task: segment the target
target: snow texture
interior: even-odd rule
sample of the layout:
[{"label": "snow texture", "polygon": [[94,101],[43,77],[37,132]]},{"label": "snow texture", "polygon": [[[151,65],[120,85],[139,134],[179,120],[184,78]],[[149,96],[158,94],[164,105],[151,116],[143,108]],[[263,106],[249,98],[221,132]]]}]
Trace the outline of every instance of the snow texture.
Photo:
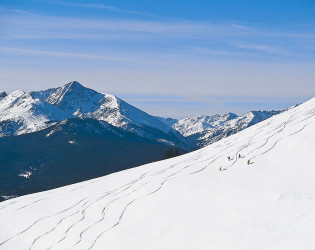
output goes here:
[{"label": "snow texture", "polygon": [[121,250],[140,249],[214,249],[227,250],[262,249],[311,250],[315,249],[315,181],[315,163],[313,151],[315,138],[315,98],[307,102],[201,149],[178,157],[145,165],[88,181],[48,191],[16,198],[0,203],[0,249],[117,249]]}]

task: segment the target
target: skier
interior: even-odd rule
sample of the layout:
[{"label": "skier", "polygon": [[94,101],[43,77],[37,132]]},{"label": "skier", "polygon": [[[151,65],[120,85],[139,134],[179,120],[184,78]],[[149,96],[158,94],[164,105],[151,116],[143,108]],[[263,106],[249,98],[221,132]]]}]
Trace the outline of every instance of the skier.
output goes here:
[{"label": "skier", "polygon": [[219,171],[222,171],[222,166],[220,166]]},{"label": "skier", "polygon": [[231,159],[229,155],[228,158],[229,162]]},{"label": "skier", "polygon": [[247,162],[248,166],[250,164],[250,160],[248,160]]},{"label": "skier", "polygon": [[241,158],[241,155],[239,153],[239,158]]}]

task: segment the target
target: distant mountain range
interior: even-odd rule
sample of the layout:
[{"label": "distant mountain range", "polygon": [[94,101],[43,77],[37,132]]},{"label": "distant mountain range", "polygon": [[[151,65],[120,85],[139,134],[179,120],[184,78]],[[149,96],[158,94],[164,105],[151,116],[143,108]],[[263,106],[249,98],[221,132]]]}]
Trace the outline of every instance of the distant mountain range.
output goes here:
[{"label": "distant mountain range", "polygon": [[199,148],[209,145],[221,139],[236,133],[246,128],[258,123],[284,111],[273,111],[251,111],[242,116],[238,116],[233,113],[228,113],[223,115],[205,116],[204,115],[176,120],[178,119],[157,117],[161,121],[179,132],[188,139],[192,142]]},{"label": "distant mountain range", "polygon": [[203,147],[255,124],[281,112],[282,111],[252,111],[242,116],[230,113],[224,115],[204,116],[198,116],[184,119],[164,118],[150,115],[143,111],[110,94],[103,94],[82,86],[79,82],[73,81],[61,87],[27,93],[19,90],[8,94],[0,92],[0,196],[9,196],[20,195],[40,191],[89,179],[154,161],[160,160],[164,152],[170,147],[178,149],[181,154]]}]

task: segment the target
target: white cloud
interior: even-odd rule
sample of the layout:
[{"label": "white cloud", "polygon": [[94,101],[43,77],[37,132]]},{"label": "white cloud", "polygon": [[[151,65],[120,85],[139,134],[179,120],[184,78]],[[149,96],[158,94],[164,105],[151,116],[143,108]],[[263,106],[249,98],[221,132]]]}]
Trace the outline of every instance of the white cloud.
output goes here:
[{"label": "white cloud", "polygon": [[195,40],[200,39],[211,40],[218,38],[249,35],[253,30],[244,28],[242,32],[235,25],[228,23],[216,23],[180,20],[161,19],[157,20],[118,19],[113,18],[109,19],[91,19],[62,17],[38,15],[37,14],[15,10],[3,9],[2,7],[1,11],[0,21],[6,31],[1,39],[106,39],[123,39],[130,38],[136,40],[164,38],[171,39],[191,39]]},{"label": "white cloud", "polygon": [[96,55],[77,53],[58,52],[56,51],[36,50],[32,49],[16,48],[4,47],[0,47],[0,50],[8,52],[11,52],[21,54],[25,54],[36,55],[45,56],[62,57],[67,58],[92,59],[108,61],[112,61],[130,63],[151,64],[157,64],[157,62],[149,61],[144,61],[127,58],[111,57]]},{"label": "white cloud", "polygon": [[131,10],[122,9],[115,7],[107,5],[102,4],[88,3],[87,4],[73,3],[58,1],[48,1],[48,3],[50,3],[59,5],[75,7],[84,8],[101,9],[113,12],[124,13],[136,15],[146,16],[153,17],[158,17],[160,18],[161,16],[156,15],[149,13]]},{"label": "white cloud", "polygon": [[284,54],[288,54],[288,51],[286,51],[275,46],[266,45],[258,44],[236,44],[236,47],[244,49],[254,50],[264,52],[271,53]]}]

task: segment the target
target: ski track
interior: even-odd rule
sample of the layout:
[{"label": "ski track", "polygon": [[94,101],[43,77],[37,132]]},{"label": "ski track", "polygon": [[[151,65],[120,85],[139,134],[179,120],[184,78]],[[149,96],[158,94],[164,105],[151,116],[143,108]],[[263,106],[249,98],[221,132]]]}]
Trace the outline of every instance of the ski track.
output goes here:
[{"label": "ski track", "polygon": [[[16,211],[17,211],[33,205],[37,203],[38,202],[48,199],[52,197],[58,196],[61,194],[57,193],[56,193],[52,196],[48,196],[47,198],[47,193],[45,193],[35,198],[45,197],[46,198],[36,200],[21,207],[15,209],[9,212]],[[91,185],[99,181],[104,180],[101,178],[98,179],[93,181],[88,181],[88,183],[84,185],[80,186],[65,192],[61,192],[64,194],[66,194],[77,190],[85,187],[89,185]],[[0,210],[5,208],[9,206],[9,203],[8,205],[1,207],[0,206]],[[13,202],[11,203],[15,203],[17,202]],[[103,177],[104,178],[107,176]],[[49,192],[51,191],[46,191]]]},{"label": "ski track", "polygon": [[0,206],[0,210],[5,208],[13,204],[17,203],[18,202],[14,201],[12,202],[11,202],[5,205]]},{"label": "ski track", "polygon": [[[130,206],[138,200],[154,194],[163,188],[168,181],[173,180],[177,178],[196,174],[206,169],[214,162],[221,158],[231,154],[234,155],[233,162],[222,170],[227,170],[233,166],[239,160],[238,155],[254,144],[263,143],[242,156],[247,156],[251,155],[258,150],[267,147],[265,151],[252,156],[249,160],[254,159],[269,152],[282,140],[288,137],[299,133],[304,130],[307,126],[315,121],[311,121],[284,137],[275,138],[285,131],[288,125],[294,126],[315,116],[315,107],[305,112],[302,120],[299,120],[300,116],[291,115],[287,120],[273,128],[269,126],[276,117],[262,125],[254,135],[247,137],[242,141],[239,141],[240,136],[234,136],[227,138],[219,145],[212,148],[214,152],[211,157],[208,157],[208,148],[204,148],[182,161],[177,162],[159,171],[146,172],[128,183],[101,194],[89,200],[85,197],[69,207],[57,212],[39,219],[34,222],[26,228],[0,243],[0,248],[10,241],[21,235],[45,220],[57,216],[59,216],[70,210],[75,209],[70,215],[61,217],[54,227],[33,239],[29,249],[33,249],[40,240],[45,240],[45,237],[56,230],[63,222],[80,213],[80,218],[69,226],[59,240],[54,244],[45,249],[58,248],[60,243],[65,241],[70,231],[86,219],[86,213],[91,206],[107,198],[111,197],[101,210],[96,212],[101,215],[101,218],[81,231],[78,236],[78,240],[68,249],[73,249],[80,246],[83,241],[85,233],[92,229],[97,225],[104,222],[106,225],[106,219],[112,216],[107,212],[108,208],[123,198],[130,197],[130,199],[121,210],[117,219],[112,223],[107,224],[106,229],[100,232],[94,239],[88,249],[92,249],[102,236],[120,224],[126,212]],[[47,193],[36,197],[36,200],[15,209],[13,211],[21,210],[55,196],[61,195],[58,193],[47,197]],[[159,182],[153,191],[145,191],[144,195],[137,196],[138,192],[151,184]],[[84,185],[69,190],[63,193],[73,192],[88,185],[91,185],[99,181],[104,180],[104,178],[100,178],[94,181],[90,181]],[[271,135],[262,139],[255,140],[256,136],[260,136],[260,132],[267,128],[271,129],[261,136],[264,136]],[[0,210],[15,205],[15,201],[0,207]],[[189,164],[199,159],[202,164]],[[190,172],[179,175],[188,168]],[[151,177],[160,178],[150,180]],[[133,193],[136,198],[132,198]],[[304,118],[306,113],[308,116]],[[271,143],[271,146],[266,146]]]},{"label": "ski track", "polygon": [[[115,192],[122,188],[126,187],[126,188],[116,194],[116,195],[130,188],[134,184],[136,183],[144,177],[147,173],[145,173],[138,178],[116,189],[105,193],[106,194],[102,196],[91,203],[81,211],[82,216],[79,221],[76,222],[71,225],[66,231],[62,239],[61,239],[54,245],[48,248],[49,249],[53,248],[64,240],[66,239],[67,234],[70,230],[72,228],[85,219],[85,212],[88,207],[93,204],[107,196],[110,195]],[[48,234],[44,234],[40,237],[42,237]],[[80,211],[81,210],[77,211],[80,212]]]},{"label": "ski track", "polygon": [[[79,224],[79,223],[85,219],[85,212],[88,207],[93,204],[102,199],[106,196],[108,195],[104,195],[104,197],[102,197],[93,202],[83,209],[81,213],[82,215],[82,217],[76,222],[71,225],[67,230],[64,235],[62,239],[57,242],[56,245],[53,246],[48,249],[50,249],[56,246],[64,240],[66,239],[66,237],[70,230],[72,228]],[[131,184],[131,185],[127,187],[121,191],[116,194],[117,195],[126,190],[130,188],[134,184]],[[116,198],[115,200],[117,200]]]},{"label": "ski track", "polygon": [[[81,211],[82,216],[79,221],[78,221],[74,223],[69,227],[65,233],[64,237],[56,243],[57,244],[48,248],[49,249],[55,247],[64,240],[66,239],[66,236],[70,229],[85,219],[85,212],[88,207],[99,200],[103,198],[104,197],[102,197],[91,203]],[[127,185],[129,185],[129,186],[120,192],[115,195],[117,195],[129,188],[136,183],[142,179],[147,173],[144,174],[134,181],[128,184],[124,185],[113,191],[111,191],[108,193],[114,192],[118,190]],[[122,196],[115,199],[107,204],[104,209],[105,209],[111,204],[115,201],[127,196],[136,191],[132,191],[131,193],[128,193]],[[39,237],[34,240],[31,247],[29,248],[31,249],[38,239],[41,238],[51,232],[55,230],[54,229],[45,233]],[[164,172],[173,168],[178,164],[175,164],[163,170],[163,172]],[[168,176],[168,178],[175,175],[176,174],[186,168],[184,168]],[[194,155],[187,160],[191,161],[195,160],[196,156]],[[73,247],[78,244],[81,240],[81,239],[83,232],[81,232],[81,236],[79,242],[76,243]],[[142,185],[141,184],[140,188],[144,186],[148,184],[149,183],[146,183]],[[106,218],[104,217],[98,222],[100,222]],[[157,174],[155,172],[152,176]],[[73,214],[76,214],[80,211],[77,211],[77,212]],[[128,206],[131,204],[130,202]],[[107,193],[106,195],[103,196],[107,196]],[[91,228],[90,226],[88,229]],[[189,166],[188,164],[187,167]],[[160,172],[162,171],[157,171]],[[160,189],[159,187],[158,190]]]},{"label": "ski track", "polygon": [[[13,239],[19,235],[27,231],[37,224],[39,222],[52,217],[58,215],[67,211],[73,208],[79,204],[83,201],[87,199],[87,197],[83,198],[85,199],[82,199],[74,205],[70,207],[58,212],[48,216],[42,218],[35,221],[35,222],[25,229],[21,231],[4,241],[0,243],[0,247],[7,242]],[[78,189],[83,187],[82,185],[81,187],[70,190],[69,192],[71,192]],[[137,178],[137,180],[143,177],[146,174],[144,174]],[[30,204],[29,205],[33,204],[39,201],[36,201]],[[95,182],[92,182],[88,184],[92,184]],[[122,187],[118,188],[116,189],[118,190]],[[84,206],[87,202],[82,206],[83,208]],[[129,183],[133,183],[133,180],[132,182]],[[127,183],[126,185],[128,185]],[[86,186],[85,184],[84,186]],[[24,207],[26,207],[25,205]]]},{"label": "ski track", "polygon": [[74,205],[68,208],[56,213],[52,215],[47,216],[37,220],[34,222],[29,226],[25,229],[12,236],[6,240],[0,243],[0,247],[6,243],[7,242],[24,233],[30,229],[39,222],[44,220],[48,218],[50,218],[56,215],[58,215],[67,211],[73,208],[79,204],[87,198],[83,198],[85,199],[82,199]]}]

